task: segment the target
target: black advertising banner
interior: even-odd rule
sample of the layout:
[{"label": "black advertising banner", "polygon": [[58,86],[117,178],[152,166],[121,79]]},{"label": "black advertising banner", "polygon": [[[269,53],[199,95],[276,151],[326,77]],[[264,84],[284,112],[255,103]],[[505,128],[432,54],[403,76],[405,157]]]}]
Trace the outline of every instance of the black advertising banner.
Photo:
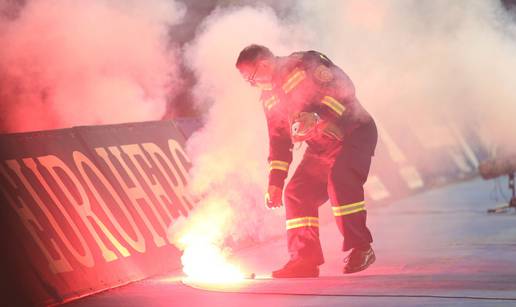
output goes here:
[{"label": "black advertising banner", "polygon": [[77,127],[70,129],[6,135],[0,136],[0,186],[2,229],[9,252],[1,260],[8,274],[4,278],[15,301],[46,305],[65,301],[180,267],[180,253],[172,244],[169,228],[179,216],[187,216],[194,203],[185,191],[189,161],[183,148],[184,138],[171,121],[159,121],[105,126]]},{"label": "black advertising banner", "polygon": [[[2,299],[11,301],[11,305],[46,305],[59,303],[158,274],[180,268],[180,252],[172,243],[172,233],[168,230],[181,217],[187,217],[194,204],[193,199],[186,192],[190,162],[184,150],[185,136],[190,136],[202,123],[197,119],[184,119],[177,122],[163,121],[80,127],[50,131],[0,135],[0,233],[4,248],[0,254]],[[395,128],[379,126],[379,142],[365,190],[368,199],[377,204],[470,176],[475,174],[477,160],[475,150],[458,131],[450,130],[448,134],[440,132],[441,126],[435,134],[449,138],[429,138],[406,132],[403,139]]]}]

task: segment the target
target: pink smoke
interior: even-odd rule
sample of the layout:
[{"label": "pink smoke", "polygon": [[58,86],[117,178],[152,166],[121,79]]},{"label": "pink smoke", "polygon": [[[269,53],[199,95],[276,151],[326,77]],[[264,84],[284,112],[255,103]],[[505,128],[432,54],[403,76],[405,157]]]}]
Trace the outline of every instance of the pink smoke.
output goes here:
[{"label": "pink smoke", "polygon": [[[13,132],[59,128],[85,124],[100,124],[159,119],[165,112],[168,95],[181,86],[177,70],[177,51],[169,47],[168,26],[179,21],[185,11],[173,1],[157,0],[143,2],[133,1],[76,1],[52,0],[48,1],[29,1],[21,9],[19,16],[13,19],[0,18],[0,99],[3,124],[1,128],[2,132]],[[8,7],[5,2],[0,7]]]}]

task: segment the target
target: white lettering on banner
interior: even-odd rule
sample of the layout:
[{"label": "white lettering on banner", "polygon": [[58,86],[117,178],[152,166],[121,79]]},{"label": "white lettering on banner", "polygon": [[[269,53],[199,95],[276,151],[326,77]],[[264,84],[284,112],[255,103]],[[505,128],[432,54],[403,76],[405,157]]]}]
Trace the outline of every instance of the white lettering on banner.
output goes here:
[{"label": "white lettering on banner", "polygon": [[463,135],[459,129],[457,128],[456,124],[453,124],[452,121],[449,121],[449,126],[454,136],[455,136],[463,150],[465,155],[473,165],[474,169],[477,169],[479,165],[479,161],[475,154],[475,153],[471,147],[466,141]]},{"label": "white lettering on banner", "polygon": [[[145,240],[140,230],[137,226],[134,219],[112,186],[95,164],[91,161],[82,153],[78,151],[74,151],[72,155],[74,162],[83,178],[103,212],[105,213],[111,223],[126,242],[137,251],[141,253],[145,252]],[[124,257],[130,256],[130,252],[117,240],[93,210],[90,202],[85,202],[82,206],[76,208],[81,217],[99,246],[101,247],[102,255],[106,261],[112,261],[118,258],[104,245],[99,236],[93,227],[89,218],[94,221],[103,233]],[[98,180],[108,191],[114,201],[113,205],[117,205],[129,223],[136,236],[136,241],[126,232],[100,194],[92,180]],[[83,188],[78,181],[74,182],[80,191],[84,193],[83,197],[87,197]],[[94,179],[90,178],[86,172],[85,166],[95,175]]]},{"label": "white lettering on banner", "polygon": [[[173,220],[173,216],[168,207],[166,203],[172,203],[172,201],[165,192],[158,179],[155,175],[153,176],[150,175],[144,170],[142,165],[138,162],[137,157],[139,157],[144,163],[146,168],[150,170],[152,166],[147,158],[147,157],[138,144],[132,144],[120,146],[123,152],[128,156],[132,163],[136,168],[143,178],[146,184],[152,191],[149,196],[154,197],[159,204],[170,220]],[[166,198],[167,202],[162,199]]]},{"label": "white lettering on banner", "polygon": [[[171,154],[178,168],[175,167],[167,156],[160,147],[153,143],[145,143],[141,145],[150,156],[169,184],[173,191],[180,201],[182,200],[181,205],[182,209],[186,211],[188,207],[192,208],[193,201],[190,196],[186,187],[186,183],[189,175],[185,167],[182,163],[182,161],[177,158],[177,154],[172,151],[173,150],[181,150],[186,162],[190,162],[186,155],[179,144],[170,144],[174,140],[169,140],[169,147],[171,150]],[[170,177],[175,176],[175,180]],[[165,162],[164,166],[161,161]],[[180,179],[183,183],[179,183]],[[170,175],[168,171],[172,172]]]},{"label": "white lettering on banner", "polygon": [[[180,163],[182,159],[183,160],[188,163],[192,163],[191,162],[186,153],[182,147],[176,140],[170,139],[169,138],[168,143],[169,149],[172,156],[177,163],[183,183],[183,187],[187,184],[188,172],[184,164]],[[181,155],[181,157],[178,156]]]},{"label": "white lettering on banner", "polygon": [[[182,195],[184,201],[192,205],[194,202],[191,198],[189,193],[186,193],[187,189],[186,187],[188,178],[188,172],[185,165],[182,162],[183,159],[187,164],[191,162],[188,157],[186,153],[180,144],[175,140],[169,138],[168,143],[169,149],[172,156],[178,167],[178,172],[173,173],[176,178],[181,177],[181,182],[177,179],[177,185],[172,184],[173,187],[175,187],[174,191],[178,195]],[[173,166],[171,169],[174,170]],[[181,155],[181,157],[178,156]]]},{"label": "white lettering on banner", "polygon": [[388,191],[379,178],[375,175],[370,175],[365,184],[365,189],[370,196],[372,200],[380,200],[389,197],[390,195],[389,191]]},{"label": "white lettering on banner", "polygon": [[440,122],[435,122],[429,121],[425,123],[417,122],[417,129],[413,129],[414,134],[425,148],[432,148],[449,154],[452,160],[463,173],[468,173],[478,168],[479,161],[471,147],[464,138],[463,134],[453,119],[448,114],[443,114],[443,117]]},{"label": "white lettering on banner", "polygon": [[452,160],[458,168],[462,173],[469,173],[473,171],[472,167],[468,164],[467,157],[462,153],[456,149],[454,148],[448,148],[447,152],[450,156]]},{"label": "white lettering on banner", "polygon": [[[12,198],[6,188],[2,184],[0,188],[11,206],[21,219],[23,224],[43,253],[49,264],[50,271],[55,274],[73,271],[73,269],[60,248],[56,243],[54,239],[46,235],[58,257],[54,258],[36,231],[44,232],[44,229],[34,214],[29,208],[22,198],[18,196],[16,200]],[[60,227],[53,216],[45,206],[40,201],[39,205],[44,214],[56,232],[60,232],[64,236]],[[0,165],[0,171],[9,183],[12,189],[19,189],[7,172],[3,165]],[[5,162],[10,163],[10,167],[20,178],[21,171],[20,166],[17,161],[13,160],[7,161]]]},{"label": "white lettering on banner", "polygon": [[423,181],[417,170],[416,170],[414,166],[410,165],[406,166],[402,166],[399,170],[400,174],[407,184],[409,188],[414,189],[423,187],[424,185]]},{"label": "white lettering on banner", "polygon": [[390,135],[384,128],[381,124],[377,124],[377,125],[381,139],[385,145],[389,154],[389,155],[394,162],[399,163],[403,163],[407,160],[404,154],[401,150],[396,144]]},{"label": "white lettering on banner", "polygon": [[109,150],[116,158],[125,171],[134,186],[130,187],[128,183],[125,182],[120,172],[113,164],[110,159],[106,150],[101,147],[95,148],[96,153],[104,160],[128,197],[136,210],[153,236],[153,240],[156,246],[160,247],[165,245],[166,243],[162,236],[158,234],[153,224],[143,210],[140,204],[140,201],[146,201],[155,215],[157,215],[158,220],[162,221],[161,217],[149,200],[142,188],[137,182],[135,177],[122,158],[119,150],[115,147],[110,147]]},{"label": "white lettering on banner", "polygon": [[[151,198],[151,193],[147,194],[142,185],[135,176],[137,173],[133,172],[123,158],[119,149],[115,146],[111,146],[107,148],[118,160],[132,181],[135,186],[131,188],[129,193],[131,193],[136,201],[139,199],[147,204],[151,209],[163,229],[163,234],[168,234],[168,225],[173,219],[168,209],[161,202],[160,205],[165,211],[169,217],[169,222],[166,223],[157,208],[155,202]],[[139,145],[129,144],[120,146],[124,152],[129,158],[140,174],[142,178],[146,181],[146,176],[138,163],[135,159],[135,156],[144,156],[144,154],[138,146]],[[168,236],[167,237],[169,243],[173,243],[173,238]],[[126,149],[130,154],[125,153]],[[149,164],[148,160],[146,159],[147,164]]]},{"label": "white lettering on banner", "polygon": [[[76,209],[88,230],[101,250],[103,259],[110,262],[119,258],[112,250],[108,249],[104,242],[93,226],[92,220],[110,242],[118,251],[123,257],[128,257],[132,254],[120,243],[109,229],[93,210],[89,201],[84,201],[84,204],[76,206]],[[106,206],[102,206],[101,201],[99,201],[102,210],[123,238],[128,242],[133,241],[120,225],[113,215],[110,209]],[[89,179],[84,169],[84,165],[87,163],[91,170],[97,169],[87,158],[82,160],[80,158],[85,156],[76,151],[73,154],[74,160],[80,173],[87,182]],[[86,192],[80,183],[77,179],[74,182],[81,194],[83,199],[87,199]]]},{"label": "white lettering on banner", "polygon": [[[77,171],[55,155],[48,155],[23,159],[23,164],[14,159],[5,161],[7,167],[0,164],[0,176],[5,177],[5,185],[0,186],[0,190],[20,218],[23,224],[48,261],[51,272],[60,273],[74,271],[74,266],[71,257],[85,267],[93,267],[96,260],[88,243],[97,245],[103,259],[107,262],[130,256],[129,246],[139,253],[145,253],[147,249],[145,237],[136,220],[136,214],[148,229],[156,247],[163,247],[166,243],[164,237],[158,233],[167,233],[168,226],[164,221],[167,217],[171,221],[182,214],[186,216],[193,203],[186,189],[188,177],[187,169],[189,160],[181,146],[174,140],[168,140],[169,155],[154,143],[134,144],[95,148],[96,153],[107,166],[106,170],[111,172],[112,178],[101,171],[96,164],[80,151],[73,151],[72,158]],[[121,193],[111,180],[117,180],[122,190]],[[57,211],[66,223],[64,228],[61,220],[56,217]],[[150,219],[146,214],[154,214],[156,219]],[[30,170],[34,175],[25,177]],[[39,194],[43,192],[47,193],[44,198]],[[38,216],[39,211],[32,210],[40,210],[44,215]],[[166,238],[172,244],[172,238]],[[44,227],[51,227],[52,232]],[[177,197],[170,195],[172,191]],[[123,197],[127,196],[129,203]]]},{"label": "white lettering on banner", "polygon": [[[50,187],[48,183],[44,178],[38,169],[34,160],[30,158],[23,159],[23,161],[31,170],[50,197],[53,203],[59,210],[73,230],[79,240],[86,255],[81,255],[73,246],[63,232],[63,237],[61,238],[69,251],[74,257],[77,260],[82,264],[88,267],[93,267],[94,263],[93,257],[89,248],[83,235],[79,230],[75,222],[71,217],[65,208],[65,204],[63,202]],[[55,156],[49,155],[37,159],[47,170],[49,170],[54,179],[59,179],[53,168],[60,168],[72,181],[77,180],[74,175],[65,163]],[[70,196],[67,189],[63,185],[59,187],[65,192],[66,196]],[[40,208],[45,206],[41,201]],[[69,198],[70,202],[74,203],[76,202]],[[33,195],[34,199],[38,198],[40,197]]]},{"label": "white lettering on banner", "polygon": [[395,163],[400,165],[401,167],[398,171],[405,182],[409,188],[413,189],[418,188],[423,186],[424,184],[423,180],[419,173],[415,167],[411,165],[405,165],[407,160],[404,154],[391,137],[389,133],[384,129],[382,125],[377,124],[378,129],[380,133],[381,139],[386,146],[388,152],[391,158]]}]

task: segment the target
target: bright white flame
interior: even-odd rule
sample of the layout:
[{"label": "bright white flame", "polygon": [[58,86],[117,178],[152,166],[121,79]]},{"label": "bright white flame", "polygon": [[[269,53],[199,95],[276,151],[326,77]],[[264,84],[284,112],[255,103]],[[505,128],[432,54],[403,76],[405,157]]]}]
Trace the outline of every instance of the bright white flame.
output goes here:
[{"label": "bright white flame", "polygon": [[187,275],[189,279],[200,281],[213,283],[230,282],[236,282],[244,279],[244,275],[238,267],[229,263],[227,259],[227,253],[214,244],[202,239],[198,239],[188,243],[181,258],[183,266],[183,272]]},{"label": "bright white flame", "polygon": [[233,212],[228,201],[220,196],[213,195],[206,198],[200,202],[194,211],[190,213],[188,220],[178,221],[169,230],[173,236],[175,244],[183,251],[183,255],[181,259],[183,266],[183,272],[192,280],[213,283],[223,283],[236,282],[245,278],[241,270],[236,266],[229,263],[228,258],[231,250],[223,248],[223,243],[232,219]]}]

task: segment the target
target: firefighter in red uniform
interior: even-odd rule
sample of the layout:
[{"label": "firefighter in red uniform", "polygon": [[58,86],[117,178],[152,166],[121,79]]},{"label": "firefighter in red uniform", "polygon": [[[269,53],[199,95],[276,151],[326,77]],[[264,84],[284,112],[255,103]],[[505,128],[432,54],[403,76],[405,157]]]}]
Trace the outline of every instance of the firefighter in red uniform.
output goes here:
[{"label": "firefighter in red uniform", "polygon": [[[269,181],[266,196],[266,207],[273,208],[282,206],[283,190],[285,190],[286,224],[290,260],[284,267],[272,273],[273,278],[316,277],[320,274],[318,266],[324,263],[319,237],[318,207],[330,199],[334,215],[340,231],[344,237],[343,251],[351,251],[344,260],[343,273],[354,273],[365,269],[376,260],[371,246],[372,236],[366,225],[366,215],[363,186],[366,181],[377,141],[377,131],[374,121],[357,100],[353,83],[345,73],[323,54],[315,51],[297,52],[285,57],[277,57],[267,47],[251,44],[240,52],[236,65],[244,79],[262,90],[261,99],[267,120],[269,135]],[[284,184],[292,158],[293,143],[304,142],[308,145],[303,158],[285,189]]]}]

